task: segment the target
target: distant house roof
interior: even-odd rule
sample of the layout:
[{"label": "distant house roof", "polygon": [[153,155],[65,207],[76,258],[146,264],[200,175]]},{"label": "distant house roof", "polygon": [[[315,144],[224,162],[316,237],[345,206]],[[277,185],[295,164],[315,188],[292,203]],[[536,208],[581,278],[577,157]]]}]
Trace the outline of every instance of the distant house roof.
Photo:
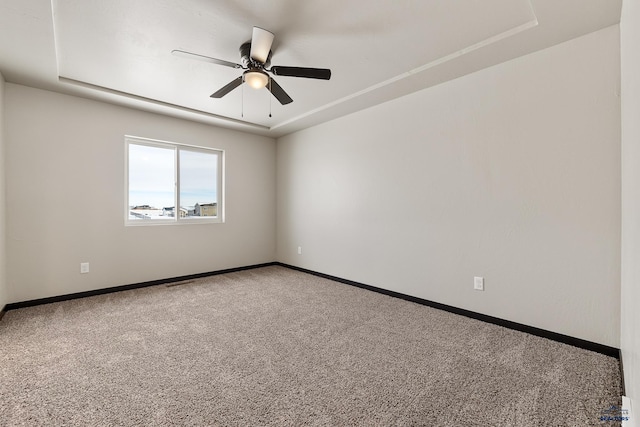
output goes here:
[{"label": "distant house roof", "polygon": [[196,206],[217,206],[217,203],[215,202],[211,202],[213,203],[201,203],[203,204],[196,203]]}]

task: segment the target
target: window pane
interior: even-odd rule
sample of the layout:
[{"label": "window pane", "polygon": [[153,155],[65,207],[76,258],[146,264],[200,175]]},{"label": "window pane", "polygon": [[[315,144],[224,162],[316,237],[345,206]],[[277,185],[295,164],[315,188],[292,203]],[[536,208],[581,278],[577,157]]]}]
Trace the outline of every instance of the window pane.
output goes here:
[{"label": "window pane", "polygon": [[180,149],[180,172],[180,213],[181,217],[192,217],[196,218],[205,217],[218,217],[217,183],[218,171],[218,154],[206,152]]},{"label": "window pane", "polygon": [[128,160],[129,164],[129,200],[129,219],[133,220],[140,219],[160,219],[173,220],[175,217],[173,213],[175,202],[175,150],[170,148],[164,148],[145,145],[129,144]]}]

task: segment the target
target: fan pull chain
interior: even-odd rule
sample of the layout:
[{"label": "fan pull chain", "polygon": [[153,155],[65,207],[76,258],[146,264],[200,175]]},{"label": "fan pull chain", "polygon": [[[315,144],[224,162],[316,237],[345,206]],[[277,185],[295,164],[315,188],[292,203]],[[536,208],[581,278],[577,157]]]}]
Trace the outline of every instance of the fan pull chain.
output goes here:
[{"label": "fan pull chain", "polygon": [[269,78],[269,116],[271,119],[272,115],[272,91],[271,93],[272,86],[271,84],[272,80],[273,79]]},{"label": "fan pull chain", "polygon": [[241,96],[241,117],[244,118],[244,84],[242,84],[241,91],[242,91]]}]

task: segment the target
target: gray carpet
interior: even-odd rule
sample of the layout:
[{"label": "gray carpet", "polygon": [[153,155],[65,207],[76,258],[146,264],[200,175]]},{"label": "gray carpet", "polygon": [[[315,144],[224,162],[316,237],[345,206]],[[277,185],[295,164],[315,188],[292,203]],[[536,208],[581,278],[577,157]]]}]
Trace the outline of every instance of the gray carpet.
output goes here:
[{"label": "gray carpet", "polygon": [[273,425],[391,426],[396,425],[455,426],[571,426],[598,425],[602,410],[620,403],[620,381],[618,361],[610,357],[276,266],[204,278],[175,286],[159,286],[9,311],[0,323],[0,425],[129,426],[201,425],[242,426]]}]

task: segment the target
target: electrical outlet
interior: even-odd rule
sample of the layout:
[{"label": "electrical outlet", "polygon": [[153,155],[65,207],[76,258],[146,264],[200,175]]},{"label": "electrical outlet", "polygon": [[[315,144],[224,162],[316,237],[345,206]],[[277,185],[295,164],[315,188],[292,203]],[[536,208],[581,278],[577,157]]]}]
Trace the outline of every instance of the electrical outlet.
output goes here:
[{"label": "electrical outlet", "polygon": [[302,247],[300,246],[299,245],[297,249],[298,255],[301,255],[302,253]]},{"label": "electrical outlet", "polygon": [[80,272],[81,274],[85,274],[89,273],[89,264],[88,262],[84,262],[80,264]]},{"label": "electrical outlet", "polygon": [[474,277],[474,289],[476,290],[483,291],[484,289],[484,279],[481,277]]}]

